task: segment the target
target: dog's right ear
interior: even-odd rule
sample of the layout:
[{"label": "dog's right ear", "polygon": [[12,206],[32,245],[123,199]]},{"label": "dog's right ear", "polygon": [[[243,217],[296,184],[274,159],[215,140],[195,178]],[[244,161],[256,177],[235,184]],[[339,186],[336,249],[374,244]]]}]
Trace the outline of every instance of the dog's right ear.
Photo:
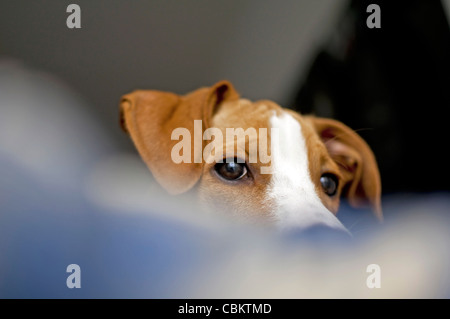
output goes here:
[{"label": "dog's right ear", "polygon": [[330,156],[338,165],[345,183],[344,190],[344,196],[348,199],[350,204],[355,207],[360,207],[366,204],[370,205],[376,217],[381,221],[383,217],[381,203],[381,181],[378,166],[374,155],[368,144],[354,131],[339,121],[329,119],[310,116],[306,117],[313,123],[316,131],[324,143]]},{"label": "dog's right ear", "polygon": [[[222,81],[211,87],[198,89],[184,96],[180,96],[169,92],[142,90],[135,91],[122,97],[120,105],[120,122],[123,129],[129,133],[140,155],[158,182],[167,190],[173,194],[183,193],[193,187],[197,182],[201,175],[203,163],[195,163],[194,156],[198,151],[203,152],[203,131],[210,126],[211,118],[217,105],[226,100],[238,99],[239,95],[228,81]],[[190,163],[183,163],[176,164],[171,157],[172,147],[179,142],[171,139],[172,133],[175,128],[185,128],[190,131],[192,151]],[[202,136],[194,136],[194,125],[194,120],[202,120],[202,131],[195,133]],[[202,150],[194,150],[194,139],[202,141]]]}]

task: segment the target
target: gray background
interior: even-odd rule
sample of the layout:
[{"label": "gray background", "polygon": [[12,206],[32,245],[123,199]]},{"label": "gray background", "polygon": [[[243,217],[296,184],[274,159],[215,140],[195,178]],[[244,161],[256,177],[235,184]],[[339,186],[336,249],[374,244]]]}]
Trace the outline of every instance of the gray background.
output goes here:
[{"label": "gray background", "polygon": [[[132,148],[130,141],[118,128],[118,102],[121,95],[137,88],[165,90],[182,93],[226,79],[231,80],[242,95],[251,99],[272,99],[284,106],[292,97],[320,45],[331,32],[347,2],[343,0],[293,0],[275,1],[247,0],[207,1],[203,0],[187,1],[174,0],[138,1],[102,0],[52,1],[48,0],[30,1],[2,1],[0,13],[0,57],[22,61],[27,65],[53,74],[64,81],[87,102],[93,117],[108,130],[120,147]],[[66,8],[71,2],[81,6],[81,29],[67,29],[66,24]]]}]

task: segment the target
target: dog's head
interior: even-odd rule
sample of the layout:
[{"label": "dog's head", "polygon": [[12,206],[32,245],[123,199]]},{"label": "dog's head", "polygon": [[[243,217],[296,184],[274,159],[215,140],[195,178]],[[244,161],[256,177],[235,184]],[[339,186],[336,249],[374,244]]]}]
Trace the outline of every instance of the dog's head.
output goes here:
[{"label": "dog's head", "polygon": [[139,153],[158,182],[173,195],[190,191],[195,192],[203,206],[213,211],[222,211],[231,215],[265,221],[289,228],[304,228],[315,225],[324,225],[336,228],[344,228],[336,217],[341,197],[346,197],[352,206],[369,205],[381,221],[382,215],[380,199],[381,193],[381,182],[375,158],[369,147],[360,136],[339,121],[311,116],[304,116],[266,100],[254,102],[241,98],[229,82],[223,81],[207,88],[202,88],[184,96],[158,91],[136,91],[121,97],[121,125],[130,135]]}]

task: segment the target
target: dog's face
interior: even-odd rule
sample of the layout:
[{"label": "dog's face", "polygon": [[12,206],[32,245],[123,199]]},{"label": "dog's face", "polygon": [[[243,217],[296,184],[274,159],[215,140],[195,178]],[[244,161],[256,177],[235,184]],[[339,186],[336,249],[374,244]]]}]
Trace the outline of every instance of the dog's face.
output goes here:
[{"label": "dog's face", "polygon": [[[137,91],[123,97],[121,105],[122,125],[130,134],[140,154],[160,184],[170,192],[176,194],[189,191],[196,195],[203,207],[210,211],[219,211],[237,218],[278,225],[283,228],[306,228],[310,226],[323,225],[339,229],[345,229],[335,216],[338,212],[340,197],[345,196],[354,207],[369,203],[378,218],[382,218],[380,199],[381,185],[376,161],[368,145],[353,131],[342,123],[333,120],[301,115],[269,101],[252,101],[241,99],[229,82],[219,82],[214,87],[200,89],[185,96],[156,91]],[[228,135],[230,129],[242,129],[245,134]],[[184,155],[183,160],[173,158],[180,155]]]}]

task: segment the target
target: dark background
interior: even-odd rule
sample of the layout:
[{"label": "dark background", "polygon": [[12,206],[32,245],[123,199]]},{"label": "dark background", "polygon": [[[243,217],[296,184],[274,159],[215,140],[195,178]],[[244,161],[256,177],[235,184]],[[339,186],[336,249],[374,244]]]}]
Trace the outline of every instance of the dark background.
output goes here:
[{"label": "dark background", "polygon": [[337,118],[357,130],[367,140],[375,152],[381,172],[384,192],[429,192],[439,190],[449,190],[447,160],[448,109],[450,104],[450,31],[443,7],[439,1],[417,1],[376,1],[382,9],[382,29],[368,29],[366,25],[366,14],[364,10],[371,1],[351,1],[337,26],[333,35],[339,39],[339,43],[327,42],[328,47],[318,53],[306,80],[301,84],[294,105],[299,110]]},{"label": "dark background", "polygon": [[[384,193],[448,191],[450,187],[447,160],[447,137],[450,78],[450,34],[445,3],[436,0],[396,1],[255,1],[204,1],[130,1],[108,0],[51,1],[47,0],[31,1],[3,1],[0,12],[0,59],[22,61],[25,65],[53,74],[64,81],[86,101],[92,118],[112,136],[117,147],[125,152],[135,152],[129,138],[120,131],[118,124],[118,103],[120,96],[136,88],[165,90],[182,93],[226,79],[232,81],[243,96],[252,99],[271,99],[286,107],[338,119],[355,129],[369,142],[378,160],[382,177]],[[375,2],[381,6],[381,29],[369,29],[366,25],[366,6]],[[81,6],[81,29],[66,28],[66,8],[71,2]]]}]

